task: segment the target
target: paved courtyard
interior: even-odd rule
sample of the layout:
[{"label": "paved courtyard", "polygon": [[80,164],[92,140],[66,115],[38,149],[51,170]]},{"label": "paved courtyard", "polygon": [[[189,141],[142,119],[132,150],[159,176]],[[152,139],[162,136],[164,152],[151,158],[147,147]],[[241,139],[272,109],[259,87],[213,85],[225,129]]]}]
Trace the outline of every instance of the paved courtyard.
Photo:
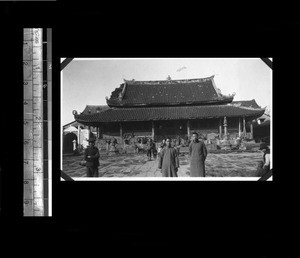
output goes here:
[{"label": "paved courtyard", "polygon": [[[248,151],[242,152],[214,153],[208,153],[205,165],[206,165],[206,177],[255,177],[257,162],[262,159],[262,153],[258,151],[252,152]],[[101,154],[99,172],[99,177],[161,177],[160,169],[158,169],[158,160],[154,160],[148,161],[146,154],[120,154],[113,156],[109,156],[105,154]],[[83,160],[83,156],[71,156],[63,156],[63,171],[71,177],[86,177],[86,168],[78,163]],[[189,177],[190,175],[189,159],[187,154],[182,153],[179,158],[180,162],[180,167],[178,171],[178,177]]]}]

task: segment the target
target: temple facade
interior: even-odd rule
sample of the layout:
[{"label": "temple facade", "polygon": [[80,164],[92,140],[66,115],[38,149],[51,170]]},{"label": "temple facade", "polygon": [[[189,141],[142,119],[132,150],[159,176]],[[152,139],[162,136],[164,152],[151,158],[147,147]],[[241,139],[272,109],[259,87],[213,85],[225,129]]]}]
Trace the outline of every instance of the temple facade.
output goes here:
[{"label": "temple facade", "polygon": [[98,138],[102,139],[106,137],[115,137],[119,138],[121,142],[129,135],[133,137],[146,137],[151,138],[157,142],[161,141],[165,137],[188,139],[191,137],[191,133],[195,131],[207,137],[212,134],[217,135],[219,139],[233,139],[245,137],[249,139],[253,139],[253,121],[264,114],[265,109],[259,107],[254,99],[246,101],[233,101],[235,94],[229,95],[223,95],[220,90],[216,87],[213,76],[205,78],[180,80],[140,81],[126,80],[106,98],[107,106],[86,106],[85,110],[79,114],[77,111],[73,111],[74,118],[77,122],[96,130]]}]

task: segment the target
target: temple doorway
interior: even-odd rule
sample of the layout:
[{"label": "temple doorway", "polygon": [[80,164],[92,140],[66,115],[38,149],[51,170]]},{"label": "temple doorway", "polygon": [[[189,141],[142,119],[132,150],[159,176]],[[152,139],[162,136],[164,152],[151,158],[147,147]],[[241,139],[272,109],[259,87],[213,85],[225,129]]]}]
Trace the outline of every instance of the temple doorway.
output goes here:
[{"label": "temple doorway", "polygon": [[63,153],[72,153],[73,151],[73,140],[76,140],[76,144],[77,142],[77,135],[75,133],[71,132],[72,133],[69,133],[65,135],[64,134],[63,143]]}]

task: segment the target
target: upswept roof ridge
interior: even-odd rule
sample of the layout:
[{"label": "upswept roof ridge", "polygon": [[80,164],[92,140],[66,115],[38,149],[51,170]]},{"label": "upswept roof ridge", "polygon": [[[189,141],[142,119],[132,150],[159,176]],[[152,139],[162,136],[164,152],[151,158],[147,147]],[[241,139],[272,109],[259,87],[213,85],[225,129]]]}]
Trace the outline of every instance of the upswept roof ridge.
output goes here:
[{"label": "upswept roof ridge", "polygon": [[86,105],[85,109],[81,112],[84,114],[89,114],[94,113],[101,112],[110,108],[106,105]]},{"label": "upswept roof ridge", "polygon": [[112,92],[110,97],[107,101],[107,104],[112,107],[146,106],[190,105],[195,104],[208,104],[228,103],[232,101],[234,95],[224,96],[215,85],[214,80],[214,75],[206,78],[174,80],[152,81],[143,81],[127,80]]},{"label": "upswept roof ridge", "polygon": [[236,106],[244,107],[245,108],[255,108],[253,109],[261,108],[261,106],[260,106],[256,103],[255,99],[251,99],[253,100],[247,100],[237,101],[233,101],[229,104]]},{"label": "upswept roof ridge", "polygon": [[214,77],[214,75],[209,77],[204,78],[186,79],[168,80],[155,80],[143,81],[129,80],[124,79],[124,82],[129,85],[137,85],[135,84],[142,85],[147,85],[164,84],[173,84],[192,83],[196,83],[208,81],[213,79]]}]

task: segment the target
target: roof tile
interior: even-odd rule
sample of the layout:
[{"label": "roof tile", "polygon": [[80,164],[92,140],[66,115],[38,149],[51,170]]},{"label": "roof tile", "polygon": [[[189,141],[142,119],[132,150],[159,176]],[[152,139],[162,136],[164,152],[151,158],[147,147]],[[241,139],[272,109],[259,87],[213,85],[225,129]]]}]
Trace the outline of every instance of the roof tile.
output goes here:
[{"label": "roof tile", "polygon": [[187,106],[165,107],[151,107],[129,108],[112,108],[99,113],[75,115],[75,119],[79,122],[85,123],[98,122],[110,122],[133,121],[167,120],[194,119],[212,118],[228,116],[226,117],[235,117],[244,116],[259,117],[264,113],[264,109],[247,109],[240,107],[229,105],[210,105],[208,106]]},{"label": "roof tile", "polygon": [[[212,77],[201,79],[179,80],[155,81],[127,81],[113,91],[110,98],[107,102],[109,106],[125,106],[145,104],[158,105],[165,105],[169,103],[182,103],[205,102],[218,101],[225,98],[231,99],[228,97],[220,96],[215,89],[213,82],[213,75]],[[122,100],[119,99],[119,95],[122,91],[125,87],[124,95],[122,96]]]}]

